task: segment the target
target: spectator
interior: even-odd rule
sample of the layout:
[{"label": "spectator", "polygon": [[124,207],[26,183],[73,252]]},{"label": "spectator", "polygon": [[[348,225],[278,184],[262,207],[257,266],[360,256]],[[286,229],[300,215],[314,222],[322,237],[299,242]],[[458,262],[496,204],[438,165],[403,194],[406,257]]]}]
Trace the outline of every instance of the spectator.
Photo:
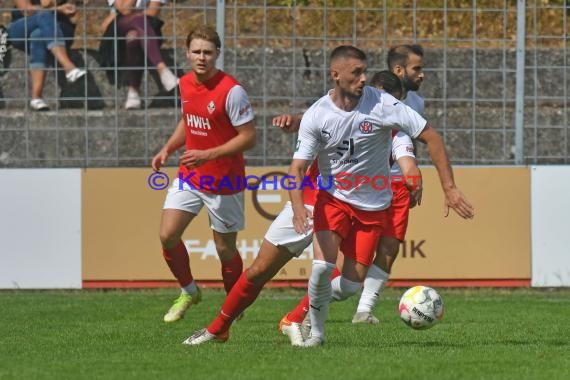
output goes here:
[{"label": "spectator", "polygon": [[[125,57],[118,63],[128,67],[127,76],[128,95],[124,105],[125,109],[140,109],[142,104],[139,92],[143,74],[143,68],[145,64],[145,57],[156,68],[163,86],[167,92],[174,90],[178,83],[178,78],[165,64],[160,51],[161,28],[164,23],[158,17],[162,5],[166,3],[166,0],[108,0],[108,4],[112,7],[109,16],[105,18],[101,27],[104,32],[104,36],[109,36],[116,29],[119,38],[126,38],[125,51]],[[118,52],[123,51],[118,48]]]},{"label": "spectator", "polygon": [[31,81],[32,85],[30,106],[33,110],[40,111],[49,110],[49,106],[43,99],[43,90],[46,74],[46,69],[50,52],[64,69],[67,81],[73,83],[86,74],[85,70],[77,68],[68,56],[66,48],[66,40],[70,45],[76,28],[72,19],[77,13],[76,7],[65,0],[15,0],[15,7],[12,13],[12,21],[8,28],[9,40],[15,48],[25,51],[29,53]]}]

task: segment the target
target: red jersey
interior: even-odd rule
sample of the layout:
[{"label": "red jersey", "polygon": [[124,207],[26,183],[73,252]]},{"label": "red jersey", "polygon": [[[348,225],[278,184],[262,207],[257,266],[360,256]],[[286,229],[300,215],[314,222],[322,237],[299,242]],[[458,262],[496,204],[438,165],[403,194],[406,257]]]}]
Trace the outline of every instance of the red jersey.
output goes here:
[{"label": "red jersey", "polygon": [[[197,83],[194,72],[184,75],[180,80],[181,102],[182,111],[185,124],[186,140],[185,145],[187,150],[195,149],[203,150],[222,145],[236,136],[237,132],[231,121],[226,109],[226,104],[230,90],[240,83],[236,79],[222,71],[218,71],[214,76],[204,83]],[[226,195],[238,193],[243,191],[243,180],[245,176],[245,168],[243,153],[232,155],[208,161],[203,165],[190,171],[181,164],[179,170],[193,187],[198,190],[210,193]],[[248,111],[251,112],[251,106],[247,103],[250,107]]]}]

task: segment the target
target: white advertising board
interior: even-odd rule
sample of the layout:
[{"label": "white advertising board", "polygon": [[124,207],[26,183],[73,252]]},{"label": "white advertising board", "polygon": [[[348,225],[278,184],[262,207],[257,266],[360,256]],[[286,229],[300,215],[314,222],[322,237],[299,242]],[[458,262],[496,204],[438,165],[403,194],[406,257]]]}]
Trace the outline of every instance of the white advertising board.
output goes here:
[{"label": "white advertising board", "polygon": [[82,288],[81,263],[81,169],[2,169],[0,175],[0,288],[9,289]]},{"label": "white advertising board", "polygon": [[570,166],[533,166],[531,170],[531,209],[532,243],[532,277],[531,286],[536,287],[566,287],[570,285]]}]

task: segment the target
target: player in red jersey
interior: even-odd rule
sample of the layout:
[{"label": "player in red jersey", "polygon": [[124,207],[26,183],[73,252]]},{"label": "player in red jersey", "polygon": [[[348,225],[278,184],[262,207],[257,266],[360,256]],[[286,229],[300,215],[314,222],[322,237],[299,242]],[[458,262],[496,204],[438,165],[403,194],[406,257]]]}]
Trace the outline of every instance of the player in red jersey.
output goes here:
[{"label": "player in red jersey", "polygon": [[152,161],[152,168],[157,172],[172,153],[184,146],[186,150],[181,155],[178,177],[168,191],[164,205],[160,229],[160,237],[165,261],[181,286],[181,293],[164,317],[164,322],[173,322],[182,318],[189,307],[201,301],[201,293],[192,276],[187,249],[181,239],[183,232],[203,207],[207,207],[215,245],[221,262],[224,287],[228,293],[242,273],[243,265],[241,257],[236,247],[236,233],[244,227],[244,210],[243,179],[245,175],[243,152],[255,146],[256,136],[253,111],[246,92],[235,78],[216,68],[215,64],[220,53],[221,41],[215,30],[205,26],[199,26],[188,34],[186,42],[188,59],[193,70],[180,79],[182,118],[168,141]]}]

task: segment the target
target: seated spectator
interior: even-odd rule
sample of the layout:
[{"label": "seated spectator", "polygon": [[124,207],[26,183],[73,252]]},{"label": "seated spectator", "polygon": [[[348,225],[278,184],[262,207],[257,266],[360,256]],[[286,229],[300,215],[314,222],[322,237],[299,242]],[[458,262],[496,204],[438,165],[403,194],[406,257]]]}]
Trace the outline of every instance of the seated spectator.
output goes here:
[{"label": "seated spectator", "polygon": [[69,3],[65,0],[15,0],[15,7],[12,13],[12,20],[8,28],[8,38],[15,48],[28,52],[32,88],[30,106],[33,110],[40,111],[49,110],[49,106],[43,99],[43,90],[46,73],[46,68],[50,51],[65,72],[67,81],[73,83],[86,74],[85,70],[77,68],[70,59],[67,53],[66,38],[71,44],[75,29],[72,18],[77,12],[75,5]]},{"label": "seated spectator", "polygon": [[[109,36],[111,28],[115,28],[114,21],[116,25],[116,30],[119,38],[126,38],[125,57],[119,57],[120,63],[128,68],[127,77],[128,95],[124,105],[124,109],[141,109],[141,99],[139,94],[145,62],[145,52],[149,63],[156,68],[163,86],[167,92],[174,90],[178,83],[178,78],[165,64],[160,51],[161,28],[163,23],[158,17],[162,4],[166,4],[166,0],[108,0],[108,4],[112,7],[110,15],[104,20],[101,28],[105,36]],[[118,54],[123,52],[119,49]]]}]

